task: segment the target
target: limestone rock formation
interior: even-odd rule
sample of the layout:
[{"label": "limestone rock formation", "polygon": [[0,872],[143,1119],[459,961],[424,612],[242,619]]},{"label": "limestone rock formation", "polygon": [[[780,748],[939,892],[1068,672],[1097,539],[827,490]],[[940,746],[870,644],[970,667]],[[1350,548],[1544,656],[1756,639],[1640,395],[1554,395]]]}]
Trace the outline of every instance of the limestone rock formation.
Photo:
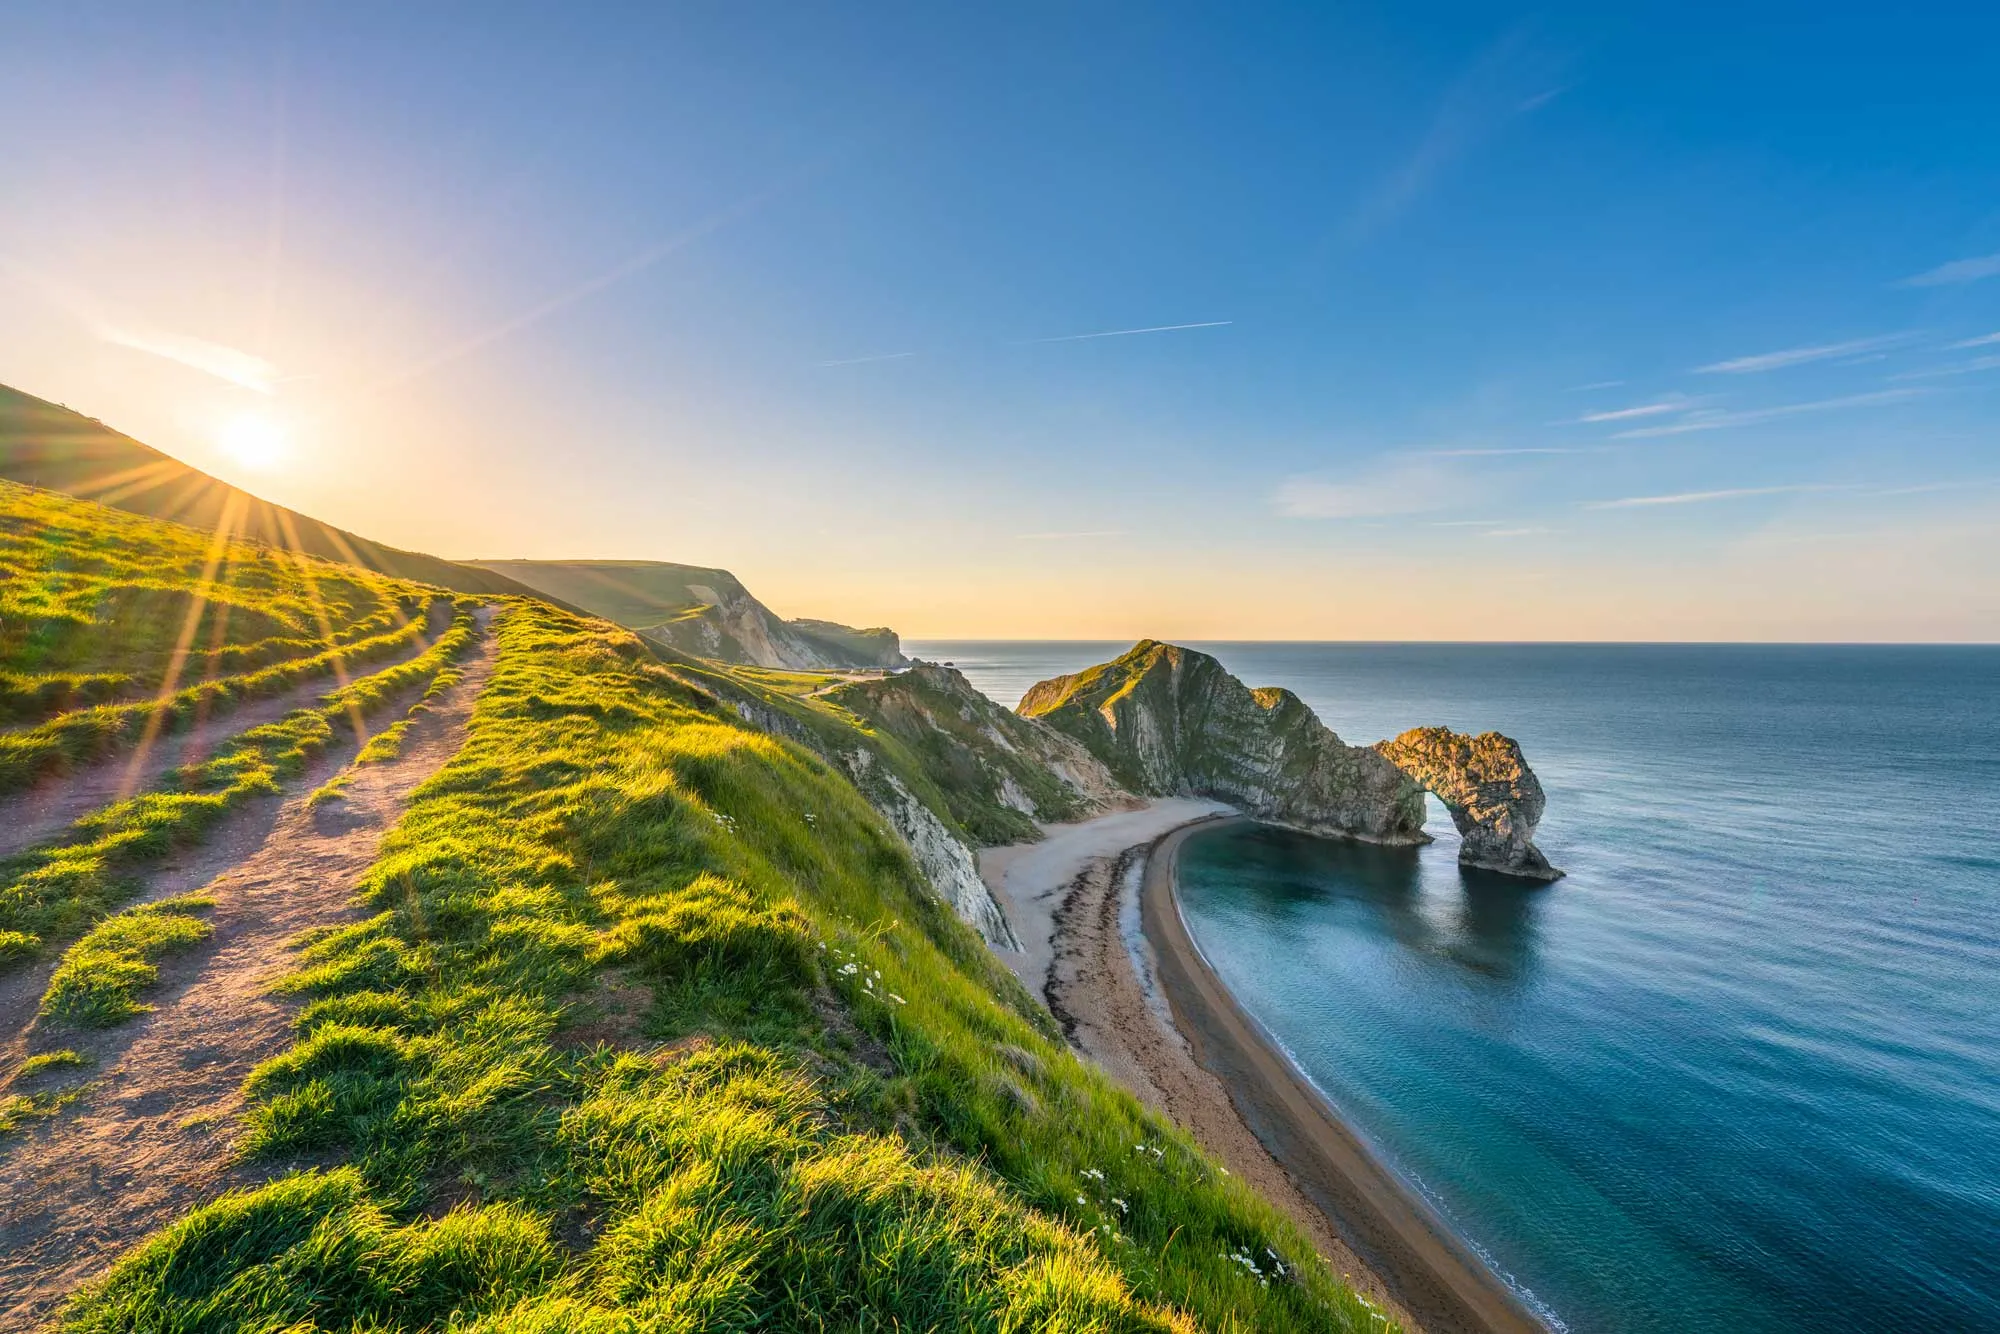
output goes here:
[{"label": "limestone rock formation", "polygon": [[1422,791],[1376,749],[1346,745],[1288,690],[1247,688],[1209,655],[1148,639],[1113,662],[1040,683],[1029,691],[1018,711],[1070,736],[1097,757],[1123,786],[1142,794],[1205,796],[1231,803],[1257,818],[1322,835],[1403,844],[1424,842]]},{"label": "limestone rock formation", "polygon": [[769,609],[727,570],[654,561],[574,560],[563,561],[497,560],[478,562],[478,566],[623,625],[678,652],[722,662],[786,670],[897,668],[908,665],[894,631],[881,627],[858,629],[829,621],[806,618],[785,620]]},{"label": "limestone rock formation", "polygon": [[828,702],[848,709],[876,729],[900,741],[946,801],[950,816],[980,844],[994,845],[1040,838],[1037,823],[1083,819],[1129,801],[1131,797],[1098,759],[1076,741],[1042,722],[1016,714],[984,696],[955,668],[921,662],[907,672],[838,687],[821,695]]},{"label": "limestone rock formation", "polygon": [[1462,838],[1460,863],[1533,879],[1553,880],[1562,876],[1533,843],[1533,835],[1547,803],[1540,784],[1514,740],[1493,731],[1470,737],[1439,726],[1408,730],[1392,740],[1378,743],[1375,749],[1419,785],[1437,795],[1447,807]]}]

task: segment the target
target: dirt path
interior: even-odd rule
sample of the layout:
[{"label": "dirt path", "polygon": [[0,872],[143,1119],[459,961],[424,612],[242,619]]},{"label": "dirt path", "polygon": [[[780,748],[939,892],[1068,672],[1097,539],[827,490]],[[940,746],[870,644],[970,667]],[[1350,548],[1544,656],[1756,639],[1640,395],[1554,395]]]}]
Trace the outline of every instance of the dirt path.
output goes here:
[{"label": "dirt path", "polygon": [[[135,776],[130,748],[69,770],[47,776],[26,791],[0,799],[0,857],[21,851],[58,835],[80,817],[124,794],[136,775],[139,791],[151,785],[160,772],[203,760],[221,742],[249,728],[272,722],[295,710],[311,706],[337,685],[331,673],[307,680],[279,694],[226,706],[190,727],[156,739]],[[354,679],[409,661],[427,651],[450,626],[453,607],[447,599],[434,606],[426,630],[410,647],[388,657],[358,664],[349,676]]]},{"label": "dirt path", "polygon": [[[357,916],[349,898],[415,786],[436,772],[463,745],[469,713],[494,664],[494,638],[489,633],[464,664],[464,678],[417,717],[397,758],[357,767],[342,799],[308,809],[307,795],[337,764],[308,775],[280,805],[236,832],[206,859],[164,873],[147,898],[201,886],[216,899],[213,936],[198,949],[163,964],[160,984],[146,996],[158,1010],[115,1029],[87,1032],[36,1023],[28,1030],[26,1048],[38,1052],[71,1046],[94,1059],[82,1097],[61,1113],[0,1142],[0,1328],[25,1331],[50,1315],[60,1299],[154,1229],[226,1189],[262,1179],[264,1173],[231,1161],[243,1079],[253,1067],[285,1047],[296,1003],[269,994],[269,987],[293,965],[286,943],[307,928]],[[0,999],[0,1023],[18,1019]]]}]

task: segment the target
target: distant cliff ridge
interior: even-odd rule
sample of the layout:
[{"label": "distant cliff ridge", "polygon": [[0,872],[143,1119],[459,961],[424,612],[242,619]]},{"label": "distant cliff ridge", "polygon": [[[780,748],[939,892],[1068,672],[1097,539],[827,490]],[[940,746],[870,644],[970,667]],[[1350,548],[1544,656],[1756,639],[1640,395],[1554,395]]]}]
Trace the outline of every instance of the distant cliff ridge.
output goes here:
[{"label": "distant cliff ridge", "polygon": [[1392,843],[1422,842],[1423,797],[1384,756],[1368,748],[1347,746],[1288,690],[1247,688],[1208,654],[1146,640],[1113,662],[1035,685],[1023,699],[1019,711],[1070,736],[1096,755],[1127,788],[1150,796],[1199,795],[1226,801],[1254,816],[1320,834]]},{"label": "distant cliff ridge", "polygon": [[1419,728],[1372,747],[1345,744],[1288,690],[1246,687],[1207,654],[1149,639],[1112,662],[1039,683],[1028,691],[1018,710],[1077,741],[1132,792],[1155,796],[1192,795],[1227,801],[1257,818],[1322,835],[1396,844],[1424,843],[1424,791],[1434,792],[1447,805],[1462,835],[1460,863],[1545,881],[1560,876],[1531,841],[1546,801],[1515,742],[1492,732],[1473,739],[1441,728]]},{"label": "distant cliff ridge", "polygon": [[882,627],[859,629],[824,620],[780,618],[760,601],[728,570],[651,561],[556,561],[494,560],[477,564],[623,625],[682,653],[727,663],[787,670],[896,668],[908,665],[894,631]]}]

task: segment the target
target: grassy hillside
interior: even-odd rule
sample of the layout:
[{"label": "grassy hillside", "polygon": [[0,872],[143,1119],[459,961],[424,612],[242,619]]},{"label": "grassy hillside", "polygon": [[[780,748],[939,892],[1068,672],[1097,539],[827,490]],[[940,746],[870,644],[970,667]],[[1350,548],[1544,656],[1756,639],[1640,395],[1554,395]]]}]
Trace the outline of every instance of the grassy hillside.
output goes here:
[{"label": "grassy hillside", "polygon": [[65,1330],[304,1328],[326,1331],[954,1330],[1377,1329],[1379,1321],[1328,1274],[1287,1222],[1055,1040],[1050,1020],[923,884],[906,852],[850,783],[809,752],[752,728],[621,630],[524,603],[500,620],[500,659],[462,754],[418,794],[363,889],[372,917],[314,940],[291,987],[304,1001],[296,1046],[254,1075],[243,1151],[255,1162],[320,1164],[198,1210],[123,1261],[65,1315]]},{"label": "grassy hillside", "polygon": [[[242,800],[268,790],[342,730],[366,729],[377,706],[440,671],[469,638],[468,618],[435,588],[136,516],[54,493],[0,481],[0,715],[0,815],[16,819],[25,794],[99,761],[134,764],[127,790],[0,862],[0,970],[76,934],[130,895],[133,869],[200,835]],[[220,734],[201,762],[177,767],[158,757],[180,730],[200,723]],[[305,705],[269,722],[233,729],[234,712],[253,701],[303,692]]]},{"label": "grassy hillside", "polygon": [[226,526],[231,536],[362,567],[380,573],[468,593],[518,596],[534,591],[492,571],[386,546],[250,495],[74,411],[0,385],[0,478],[91,499],[137,514],[167,519],[209,532]]},{"label": "grassy hillside", "polygon": [[687,612],[724,601],[749,599],[749,592],[728,570],[652,561],[577,560],[571,561],[481,560],[477,566],[502,575],[546,595],[635,630],[667,622]]},{"label": "grassy hillside", "polygon": [[554,561],[498,560],[479,564],[557,599],[630,628],[680,653],[735,664],[786,670],[901,666],[903,662],[896,633],[886,628],[857,629],[824,620],[780,618],[756,598],[727,570],[651,561]]},{"label": "grassy hillside", "polygon": [[1063,735],[1005,709],[982,696],[954,669],[925,665],[881,680],[853,682],[832,688],[822,697],[899,742],[943,797],[950,816],[976,843],[990,846],[1040,838],[1036,823],[1082,819],[1122,796],[1110,774],[1081,747]]}]

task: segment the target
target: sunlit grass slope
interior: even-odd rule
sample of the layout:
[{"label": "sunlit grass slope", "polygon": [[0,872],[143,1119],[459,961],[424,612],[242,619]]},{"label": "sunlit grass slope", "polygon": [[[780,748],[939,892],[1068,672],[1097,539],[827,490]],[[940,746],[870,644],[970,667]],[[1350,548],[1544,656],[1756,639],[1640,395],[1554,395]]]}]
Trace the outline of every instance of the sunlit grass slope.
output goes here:
[{"label": "sunlit grass slope", "polygon": [[244,1152],[264,1162],[317,1164],[196,1211],[129,1256],[65,1313],[65,1330],[563,1331],[1349,1329],[1381,1328],[1273,1211],[1060,1044],[1046,1015],[938,900],[858,791],[809,751],[744,724],[734,709],[657,661],[634,635],[526,602],[500,619],[500,656],[459,756],[419,792],[363,885],[367,919],[313,940],[292,986],[304,1000],[296,1045],[253,1075]]},{"label": "sunlit grass slope", "polygon": [[[193,841],[242,800],[273,792],[344,728],[362,727],[378,707],[444,672],[476,637],[472,608],[440,604],[437,589],[123,512],[54,493],[0,481],[0,709],[10,716],[0,735],[0,802],[85,761],[109,759],[130,767],[129,786],[42,844],[0,859],[0,970],[76,934],[133,894],[135,868],[173,847]],[[200,760],[169,770],[152,747],[197,720],[219,725],[222,735]],[[268,722],[234,728],[235,706],[302,686],[308,703]]]},{"label": "sunlit grass slope", "polygon": [[209,532],[227,526],[237,535],[277,548],[349,563],[368,570],[468,593],[523,596],[534,591],[490,570],[381,544],[246,493],[67,407],[0,385],[0,478],[62,492],[146,516],[167,519]]}]

